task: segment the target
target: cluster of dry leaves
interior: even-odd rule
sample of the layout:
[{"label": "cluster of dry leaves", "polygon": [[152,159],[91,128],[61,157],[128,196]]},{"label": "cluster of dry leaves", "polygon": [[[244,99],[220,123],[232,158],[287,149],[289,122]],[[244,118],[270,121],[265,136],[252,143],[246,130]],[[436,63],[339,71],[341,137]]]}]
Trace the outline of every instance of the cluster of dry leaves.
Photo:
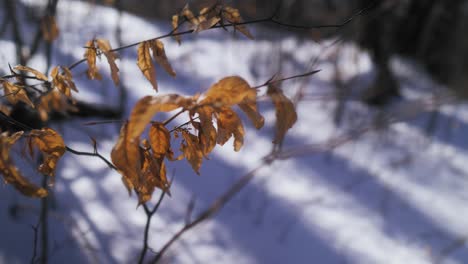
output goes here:
[{"label": "cluster of dry leaves", "polygon": [[[234,151],[239,151],[244,143],[245,129],[240,117],[233,107],[238,107],[258,130],[264,126],[264,119],[257,108],[257,89],[251,87],[243,78],[236,76],[229,76],[222,79],[213,85],[203,94],[198,94],[190,97],[173,94],[143,97],[135,105],[127,122],[122,125],[119,137],[111,153],[112,162],[122,176],[123,181],[129,192],[136,191],[140,204],[148,201],[157,187],[169,193],[170,184],[166,175],[166,161],[175,161],[186,159],[198,175],[204,158],[208,157],[217,144],[222,146],[233,137]],[[57,66],[51,70],[50,79],[44,74],[34,69],[19,65],[10,70],[16,82],[0,79],[4,92],[4,96],[12,106],[21,102],[37,110],[43,120],[47,120],[50,113],[54,111],[74,111],[72,92],[78,92],[70,69],[64,66]],[[11,134],[5,132],[0,135],[0,171],[5,181],[27,196],[42,197],[47,196],[47,190],[36,186],[20,173],[12,161],[11,152],[13,144],[22,138],[26,138],[24,149],[28,148],[30,156],[34,156],[34,149],[38,149],[42,156],[42,163],[37,170],[41,173],[50,176],[52,184],[57,162],[67,149],[60,135],[49,127],[41,130],[22,131]],[[203,8],[196,16],[186,5],[181,12],[173,16],[173,35],[180,44],[180,36],[176,32],[186,21],[192,31],[197,32],[228,23],[234,24],[235,28],[246,36],[253,38],[244,25],[237,9],[222,5],[216,5],[211,7]],[[154,61],[172,76],[176,75],[165,53],[164,45],[158,38],[140,42],[137,51],[137,65],[154,90],[158,91]],[[94,39],[87,42],[84,57],[88,65],[87,78],[100,80],[102,77],[97,66],[97,59],[104,55],[109,65],[112,79],[115,84],[119,85],[119,69],[116,62],[118,58],[108,41],[103,39]],[[267,94],[275,106],[277,119],[274,143],[280,145],[288,129],[298,120],[293,104],[272,81],[268,86]],[[41,81],[46,89],[38,96],[27,91],[26,78]],[[183,113],[187,114],[188,122],[171,130],[167,126],[174,118]],[[179,109],[167,122],[154,121],[154,117],[161,112],[171,112]],[[179,154],[175,155],[171,145],[177,137],[180,141]],[[7,107],[3,105],[1,109],[5,115],[9,115]],[[50,36],[58,30],[51,29]]]}]

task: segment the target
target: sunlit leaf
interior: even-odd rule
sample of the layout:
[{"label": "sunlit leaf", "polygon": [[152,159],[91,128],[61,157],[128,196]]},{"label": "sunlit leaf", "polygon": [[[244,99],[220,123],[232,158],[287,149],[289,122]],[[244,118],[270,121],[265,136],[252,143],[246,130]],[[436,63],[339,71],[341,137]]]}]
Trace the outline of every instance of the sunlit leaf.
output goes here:
[{"label": "sunlit leaf", "polygon": [[25,90],[21,87],[6,81],[3,82],[4,92],[6,97],[9,102],[14,105],[15,104],[19,101],[23,102],[30,106],[30,107],[34,108],[34,104],[33,104]]},{"label": "sunlit leaf", "polygon": [[243,34],[250,39],[254,39],[254,38],[249,31],[245,25],[240,25],[238,24],[243,22],[243,21],[238,10],[234,8],[226,6],[223,10],[223,18],[227,20],[229,22],[235,24],[234,28]]},{"label": "sunlit leaf", "polygon": [[10,136],[6,133],[0,134],[0,172],[3,176],[5,182],[12,185],[20,192],[24,195],[31,197],[36,197],[41,198],[47,196],[48,193],[46,189],[39,187],[32,183],[22,175],[15,166],[10,156],[11,148],[14,143],[23,135],[22,131],[14,134]]},{"label": "sunlit leaf", "polygon": [[108,40],[102,39],[96,39],[96,42],[98,47],[106,57],[107,60],[110,67],[112,79],[115,85],[118,86],[119,84],[119,77],[118,72],[119,74],[119,69],[116,64],[115,61],[117,59],[117,55],[113,52],[110,44]]},{"label": "sunlit leaf", "polygon": [[282,90],[273,85],[269,85],[268,89],[267,94],[272,100],[274,104],[276,112],[276,126],[275,137],[273,143],[276,144],[280,144],[283,140],[285,135],[290,128],[296,123],[297,119],[297,114],[293,102],[283,94]]},{"label": "sunlit leaf", "polygon": [[176,74],[168,60],[168,59],[165,53],[164,44],[159,40],[154,40],[150,42],[154,60],[169,74],[175,78]]},{"label": "sunlit leaf", "polygon": [[148,96],[144,97],[137,102],[130,115],[128,127],[128,133],[130,138],[134,138],[139,136],[144,130],[155,114],[159,112],[168,112],[176,109],[180,107],[188,107],[192,102],[192,98],[186,98],[182,96],[175,94],[166,94],[168,95],[154,96]]},{"label": "sunlit leaf", "polygon": [[245,132],[241,120],[233,110],[229,108],[222,108],[217,114],[217,128],[218,126],[217,143],[223,145],[234,135],[234,150],[239,151],[243,145]]},{"label": "sunlit leaf", "polygon": [[212,151],[216,144],[217,133],[212,121],[213,117],[214,109],[210,106],[203,106],[195,108],[198,114],[200,122],[199,131],[199,137],[202,151],[205,156]]},{"label": "sunlit leaf", "polygon": [[88,65],[87,76],[88,78],[92,80],[97,79],[101,81],[102,77],[99,72],[96,64],[97,50],[95,43],[95,39],[88,41],[86,44],[86,49],[84,54],[84,58],[86,59]]},{"label": "sunlit leaf", "polygon": [[78,92],[78,91],[74,82],[73,79],[71,71],[66,67],[62,66],[58,66],[53,68],[50,74],[52,78],[52,81],[53,87],[57,88],[62,93],[69,98],[71,97],[71,92],[72,90],[76,92]]},{"label": "sunlit leaf", "polygon": [[62,157],[66,150],[65,144],[61,136],[57,132],[50,128],[44,128],[40,130],[32,130],[30,133],[31,140],[33,145],[36,146],[43,155],[43,163],[39,166],[39,170],[42,174],[46,175],[51,176],[51,185],[55,184],[54,183],[54,179],[55,171],[57,166],[58,160]]},{"label": "sunlit leaf", "polygon": [[204,155],[199,143],[198,137],[184,130],[181,133],[183,137],[184,140],[181,145],[181,150],[184,156],[190,164],[195,172],[199,175],[199,170],[201,166],[203,158]]},{"label": "sunlit leaf", "polygon": [[180,35],[177,35],[178,31],[179,23],[179,15],[177,14],[172,16],[172,28],[173,28],[172,32],[174,36],[175,39],[180,46],[181,43],[181,39]]},{"label": "sunlit leaf", "polygon": [[18,65],[13,68],[16,70],[32,73],[37,79],[44,81],[48,81],[48,79],[46,75],[45,75],[41,72],[35,69],[26,66],[20,65]]},{"label": "sunlit leaf", "polygon": [[147,41],[143,42],[139,45],[137,55],[138,59],[137,60],[137,64],[143,74],[146,78],[148,80],[149,80],[154,89],[154,90],[158,91],[158,88],[156,80],[156,73],[154,65],[151,56],[150,52],[151,42]]},{"label": "sunlit leaf", "polygon": [[161,123],[157,122],[154,122],[150,128],[149,133],[149,138],[151,146],[153,153],[154,156],[159,159],[165,157],[166,155],[170,150],[170,138],[171,140],[170,134],[166,127]]}]

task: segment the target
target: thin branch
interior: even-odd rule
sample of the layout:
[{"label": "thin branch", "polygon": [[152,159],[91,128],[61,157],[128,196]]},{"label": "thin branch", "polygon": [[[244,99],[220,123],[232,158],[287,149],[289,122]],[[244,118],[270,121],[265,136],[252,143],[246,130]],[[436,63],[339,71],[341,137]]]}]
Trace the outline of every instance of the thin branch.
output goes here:
[{"label": "thin branch", "polygon": [[146,255],[149,248],[148,239],[149,241],[149,231],[151,223],[152,216],[156,213],[161,204],[166,192],[163,191],[160,196],[158,201],[151,211],[146,204],[146,202],[143,206],[146,216],[146,222],[145,226],[143,243],[143,247],[140,253],[138,264],[142,264],[144,261]]},{"label": "thin branch", "polygon": [[118,169],[108,160],[103,156],[96,150],[93,152],[84,152],[75,150],[67,146],[66,145],[66,150],[71,153],[75,155],[84,156],[98,157],[99,158],[107,164],[109,168],[116,170]]}]

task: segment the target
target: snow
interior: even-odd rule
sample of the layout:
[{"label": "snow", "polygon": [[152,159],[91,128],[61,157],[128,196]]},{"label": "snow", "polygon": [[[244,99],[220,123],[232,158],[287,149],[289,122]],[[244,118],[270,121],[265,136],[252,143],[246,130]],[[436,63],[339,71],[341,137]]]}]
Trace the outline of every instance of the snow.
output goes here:
[{"label": "snow", "polygon": [[[465,244],[443,257],[452,244],[467,237],[468,170],[465,135],[468,109],[461,105],[447,105],[439,113],[439,125],[432,135],[425,130],[431,113],[420,114],[415,119],[395,124],[384,130],[369,132],[331,151],[316,153],[276,162],[260,170],[252,182],[212,219],[208,220],[187,233],[173,246],[164,259],[169,263],[464,263],[468,257]],[[184,37],[181,47],[172,39],[164,39],[167,55],[178,75],[175,80],[157,68],[160,93],[178,93],[190,95],[203,92],[219,79],[228,75],[240,75],[253,85],[261,84],[279,70],[284,77],[315,69],[323,70],[311,78],[288,81],[284,85],[286,95],[292,95],[303,86],[306,96],[334,94],[335,62],[339,67],[341,80],[358,88],[368,82],[374,72],[369,56],[350,43],[337,43],[335,39],[320,43],[299,39],[291,34],[274,32],[261,28],[251,27],[254,33],[262,36],[260,40],[252,41],[219,29]],[[110,169],[100,159],[67,153],[60,162],[50,216],[51,263],[135,263],[141,248],[146,218],[142,207],[138,207],[135,195],[129,197],[118,173]],[[152,221],[149,243],[155,252],[183,226],[188,203],[195,198],[194,216],[206,208],[237,179],[262,163],[262,157],[270,152],[274,128],[274,111],[269,103],[261,102],[261,111],[266,119],[266,126],[258,132],[247,122],[246,144],[238,154],[232,150],[232,142],[217,148],[202,165],[200,176],[196,175],[184,160],[171,164],[168,169],[175,178],[171,197],[165,199]],[[63,25],[54,56],[54,64],[68,65],[82,57],[84,42],[95,37],[108,39],[116,47],[115,31],[118,15],[113,9],[91,5],[84,2],[62,0],[59,5],[59,24]],[[298,109],[299,121],[287,136],[286,147],[291,148],[319,144],[348,133],[353,128],[369,124],[378,113],[352,100],[347,103],[345,123],[337,128],[332,119],[336,104],[334,100],[307,100],[300,103]],[[38,200],[23,197],[6,184],[0,191],[0,263],[26,263],[32,256],[33,232],[30,226],[36,224],[40,205]],[[67,145],[76,150],[92,151],[91,136],[97,140],[100,153],[107,158],[118,136],[118,124],[84,126],[85,119],[54,126],[65,138]],[[415,100],[444,88],[432,82],[413,62],[396,57],[391,63],[404,89],[405,100]],[[127,113],[139,98],[155,93],[136,65],[136,48],[123,51],[118,63],[128,94]],[[80,66],[73,71],[80,92],[76,98],[113,106],[118,104],[116,89],[108,77],[101,82],[85,80],[84,67]],[[127,44],[165,34],[170,30],[168,21],[148,21],[125,13],[122,18],[123,42]],[[8,63],[14,61],[14,45],[10,39],[0,40],[0,60],[5,70]],[[31,62],[32,67],[45,68],[43,56],[35,56]],[[399,116],[404,103],[388,109],[388,113]],[[107,62],[101,61],[99,66],[103,76],[109,76]],[[184,117],[178,117],[175,122],[185,123]],[[30,169],[31,178],[39,176]],[[155,193],[152,204],[160,194]]]}]

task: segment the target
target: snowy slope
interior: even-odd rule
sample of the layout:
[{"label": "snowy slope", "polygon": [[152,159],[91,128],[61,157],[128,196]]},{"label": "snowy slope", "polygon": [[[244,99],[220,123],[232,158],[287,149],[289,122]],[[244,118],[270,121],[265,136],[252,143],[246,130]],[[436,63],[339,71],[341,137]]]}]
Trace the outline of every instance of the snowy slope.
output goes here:
[{"label": "snowy slope", "polygon": [[[467,263],[468,250],[463,244],[467,235],[468,167],[467,142],[464,137],[468,120],[468,109],[464,106],[443,106],[439,113],[435,132],[426,133],[431,114],[425,112],[412,120],[395,124],[384,130],[367,133],[330,152],[320,152],[278,162],[259,171],[255,179],[214,218],[193,229],[174,245],[164,259],[170,263]],[[368,56],[349,44],[331,46],[332,41],[320,44],[284,33],[270,32],[260,28],[252,28],[253,34],[259,37],[254,42],[218,29],[183,38],[181,47],[172,39],[165,39],[166,52],[178,75],[175,79],[158,70],[158,80],[161,93],[179,93],[191,95],[205,90],[216,81],[227,75],[240,75],[254,85],[261,84],[278,71],[287,76],[305,72],[316,58],[321,57],[312,69],[323,69],[320,73],[306,80],[288,81],[284,86],[286,93],[291,96],[299,87],[305,86],[305,99],[298,106],[299,121],[289,134],[286,145],[292,149],[309,144],[320,144],[370,122],[377,112],[352,101],[348,102],[344,124],[337,128],[332,121],[337,103],[329,97],[335,92],[335,61],[337,61],[343,81],[349,84],[346,88],[358,89],[368,83],[373,73]],[[138,208],[135,196],[129,197],[117,173],[96,158],[77,156],[67,153],[60,162],[50,215],[51,263],[135,263],[142,245],[143,231],[146,219],[142,207]],[[202,166],[201,176],[197,176],[185,161],[174,163],[169,169],[175,177],[171,198],[166,198],[152,223],[149,243],[155,252],[183,226],[188,203],[195,198],[195,216],[228,188],[235,180],[260,164],[263,156],[270,153],[274,127],[274,111],[268,102],[260,105],[267,122],[265,128],[258,132],[249,126],[244,147],[239,154],[233,151],[230,143],[216,150]],[[63,1],[59,5],[59,19],[62,29],[54,55],[54,64],[70,64],[82,57],[84,43],[93,37],[106,38],[116,47],[115,30],[119,16],[114,10],[77,1]],[[3,186],[0,195],[0,263],[28,263],[32,255],[33,233],[31,226],[36,224],[40,201],[21,197],[9,186]],[[107,158],[117,137],[118,125],[83,126],[85,119],[61,124],[54,127],[64,135],[67,145],[77,150],[92,151],[89,135],[98,140],[100,152]],[[119,64],[125,85],[129,91],[127,112],[142,95],[155,94],[136,66],[136,48],[122,52]],[[412,63],[396,58],[393,65],[408,98],[428,95],[439,88]],[[167,33],[170,29],[167,21],[151,22],[124,13],[121,19],[124,44],[131,43]],[[108,78],[99,83],[86,80],[83,65],[74,71],[80,92],[76,97],[111,106],[117,106],[116,89]],[[0,40],[0,59],[3,69],[14,59],[14,46],[9,39]],[[43,58],[39,56],[31,61],[33,67],[44,69]],[[104,60],[100,65],[102,71],[108,71]]]}]

